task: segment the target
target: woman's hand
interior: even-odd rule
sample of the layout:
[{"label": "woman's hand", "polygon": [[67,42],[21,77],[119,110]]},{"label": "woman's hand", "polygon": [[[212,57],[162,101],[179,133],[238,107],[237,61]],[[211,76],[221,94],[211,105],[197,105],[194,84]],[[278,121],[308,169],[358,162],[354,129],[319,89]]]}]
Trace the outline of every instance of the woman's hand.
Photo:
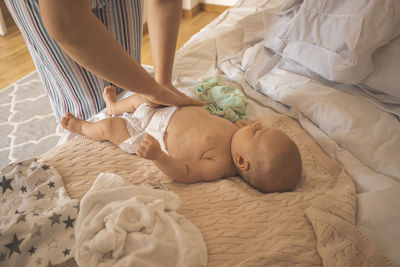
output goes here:
[{"label": "woman's hand", "polygon": [[144,95],[145,99],[149,102],[151,106],[163,105],[168,106],[185,106],[190,105],[201,106],[205,104],[205,103],[201,101],[195,100],[189,97],[175,88],[170,82],[162,84],[157,95]]}]

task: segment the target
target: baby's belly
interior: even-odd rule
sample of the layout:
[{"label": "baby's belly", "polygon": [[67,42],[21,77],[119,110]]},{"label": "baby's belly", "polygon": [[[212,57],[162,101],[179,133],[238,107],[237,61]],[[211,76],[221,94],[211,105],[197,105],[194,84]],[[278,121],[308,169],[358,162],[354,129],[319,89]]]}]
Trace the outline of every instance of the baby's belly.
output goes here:
[{"label": "baby's belly", "polygon": [[224,146],[230,135],[229,131],[234,130],[232,127],[232,123],[224,119],[211,115],[205,110],[199,107],[190,106],[179,108],[171,119],[164,138],[165,145],[170,155],[175,158],[190,161],[198,160],[202,158],[206,152],[216,148],[218,146]]},{"label": "baby's belly", "polygon": [[204,152],[204,144],[202,141],[200,126],[207,117],[208,113],[204,110],[197,107],[180,107],[171,119],[166,131],[164,138],[165,145],[170,155],[174,158],[188,160],[199,160]]}]

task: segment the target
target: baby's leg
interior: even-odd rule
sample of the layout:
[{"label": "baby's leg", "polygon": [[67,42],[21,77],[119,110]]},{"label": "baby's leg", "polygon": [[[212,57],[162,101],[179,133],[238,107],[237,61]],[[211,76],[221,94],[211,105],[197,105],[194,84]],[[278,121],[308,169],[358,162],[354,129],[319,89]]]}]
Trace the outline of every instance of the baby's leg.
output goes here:
[{"label": "baby's leg", "polygon": [[107,110],[107,114],[110,115],[120,115],[124,113],[125,112],[134,112],[142,103],[146,102],[144,98],[139,94],[135,94],[126,98],[119,100],[117,100],[116,93],[116,88],[113,86],[107,86],[104,90],[103,95],[104,101],[105,99]]},{"label": "baby's leg", "polygon": [[126,123],[125,119],[117,117],[109,118],[96,122],[89,122],[79,119],[75,117],[71,114],[67,112],[67,115],[62,118],[61,123],[63,128],[71,132],[79,134],[84,135],[92,139],[99,141],[109,141],[118,146],[124,141],[131,137],[126,127]]}]

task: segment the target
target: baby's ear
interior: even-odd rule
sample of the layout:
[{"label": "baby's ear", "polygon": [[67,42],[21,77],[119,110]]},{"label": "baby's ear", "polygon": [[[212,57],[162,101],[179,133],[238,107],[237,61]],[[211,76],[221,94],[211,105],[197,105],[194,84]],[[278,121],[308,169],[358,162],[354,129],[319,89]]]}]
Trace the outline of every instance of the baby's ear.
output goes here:
[{"label": "baby's ear", "polygon": [[237,154],[233,156],[233,160],[235,165],[239,170],[244,171],[246,171],[250,168],[249,163],[247,159]]}]

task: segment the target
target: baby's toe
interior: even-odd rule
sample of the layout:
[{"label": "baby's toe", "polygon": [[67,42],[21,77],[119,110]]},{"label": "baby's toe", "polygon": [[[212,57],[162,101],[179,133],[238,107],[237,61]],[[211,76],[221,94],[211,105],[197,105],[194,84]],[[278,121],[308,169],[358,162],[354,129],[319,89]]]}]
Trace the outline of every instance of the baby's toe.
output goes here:
[{"label": "baby's toe", "polygon": [[63,117],[61,120],[61,124],[63,128],[67,128],[68,124],[68,122],[69,118],[67,117]]}]

